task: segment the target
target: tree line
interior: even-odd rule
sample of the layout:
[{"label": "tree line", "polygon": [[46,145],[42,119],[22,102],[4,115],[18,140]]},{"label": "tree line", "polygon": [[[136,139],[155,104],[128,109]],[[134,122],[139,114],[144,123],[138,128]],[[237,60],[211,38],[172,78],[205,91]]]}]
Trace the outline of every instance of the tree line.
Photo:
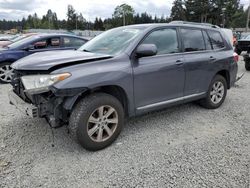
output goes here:
[{"label": "tree line", "polygon": [[102,19],[97,17],[93,22],[83,17],[82,13],[77,13],[72,5],[68,5],[67,12],[67,19],[59,20],[56,13],[49,9],[46,14],[40,18],[36,13],[18,21],[0,20],[0,30],[7,30],[15,28],[19,30],[34,29],[64,29],[69,31],[78,29],[83,30],[87,29],[90,30],[105,30],[124,25],[148,23],[166,23],[175,20],[180,20],[198,22],[205,22],[210,23],[224,27],[230,27],[234,28],[246,26],[247,10],[244,10],[242,5],[240,5],[240,0],[174,0],[170,17],[160,16],[162,17],[153,16],[147,13],[136,13],[133,7],[127,4],[123,4],[116,7],[111,18]]},{"label": "tree line", "polygon": [[23,20],[16,21],[0,20],[0,30],[7,30],[15,28],[19,30],[34,29],[64,29],[69,31],[78,29],[83,30],[87,29],[90,30],[107,30],[116,27],[124,25],[136,24],[145,23],[160,23],[169,22],[170,18],[162,16],[162,17],[153,16],[145,12],[140,14],[135,12],[132,6],[125,4],[123,4],[116,7],[113,14],[111,18],[102,19],[97,17],[94,21],[90,21],[83,17],[82,13],[77,13],[72,5],[68,5],[67,12],[67,19],[60,20],[57,18],[57,14],[50,9],[47,11],[46,15],[43,15],[42,18],[39,18],[36,13],[27,17],[22,19]]},{"label": "tree line", "polygon": [[174,20],[181,20],[197,22],[204,22],[213,24],[218,25],[222,27],[235,28],[242,28],[246,27],[246,22],[247,18],[248,10],[244,10],[244,6],[240,4],[240,0],[174,0],[171,12],[171,18]]}]

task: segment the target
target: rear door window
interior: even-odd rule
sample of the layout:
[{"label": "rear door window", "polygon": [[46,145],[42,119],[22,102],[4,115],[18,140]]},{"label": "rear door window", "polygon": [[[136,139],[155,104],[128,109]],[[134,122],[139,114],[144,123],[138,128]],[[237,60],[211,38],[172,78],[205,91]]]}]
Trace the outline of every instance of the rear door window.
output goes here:
[{"label": "rear door window", "polygon": [[225,45],[221,35],[219,32],[210,30],[209,32],[208,30],[208,34],[211,40],[211,42],[214,50],[215,49],[220,49],[225,47]]},{"label": "rear door window", "polygon": [[157,48],[157,55],[166,54],[176,53],[179,52],[179,48],[177,34],[176,29],[170,28],[166,28],[168,29],[162,29],[154,31],[148,35],[144,41],[143,40],[142,44],[155,44]]},{"label": "rear door window", "polygon": [[52,38],[50,39],[49,40],[49,47],[53,48],[57,48],[60,47],[60,38]]},{"label": "rear door window", "polygon": [[181,29],[182,41],[183,39],[184,52],[202,51],[206,49],[205,47],[205,43],[203,38],[202,31],[197,29]]}]

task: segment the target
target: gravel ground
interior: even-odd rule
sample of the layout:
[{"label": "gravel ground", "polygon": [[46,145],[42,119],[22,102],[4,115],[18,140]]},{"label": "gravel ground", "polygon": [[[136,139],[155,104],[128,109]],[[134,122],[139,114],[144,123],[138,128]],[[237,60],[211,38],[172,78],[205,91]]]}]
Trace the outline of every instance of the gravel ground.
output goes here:
[{"label": "gravel ground", "polygon": [[[118,140],[110,147],[104,150],[96,152],[89,152],[83,149],[69,137],[64,127],[54,130],[54,143],[51,130],[45,121],[40,119],[31,119],[20,113],[12,106],[8,104],[7,91],[11,88],[7,85],[0,85],[0,187],[86,187],[90,188],[107,187],[226,187],[249,188],[250,177],[249,173],[250,163],[250,73],[248,71],[233,89],[229,90],[227,99],[221,108],[214,110],[206,110],[195,104],[186,104],[132,119],[127,122]],[[239,73],[244,71],[243,63],[239,62]]]}]

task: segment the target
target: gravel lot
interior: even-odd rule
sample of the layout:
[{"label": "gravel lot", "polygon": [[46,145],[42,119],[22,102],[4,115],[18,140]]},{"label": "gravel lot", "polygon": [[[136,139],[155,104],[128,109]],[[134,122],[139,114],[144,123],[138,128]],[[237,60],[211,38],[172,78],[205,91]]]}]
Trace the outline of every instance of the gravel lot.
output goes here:
[{"label": "gravel lot", "polygon": [[[250,83],[250,72],[247,72],[234,88],[229,90],[227,99],[221,108],[214,110],[206,110],[195,104],[182,105],[128,120],[118,140],[110,147],[104,150],[96,152],[89,152],[83,149],[69,137],[64,127],[54,130],[54,147],[52,147],[53,142],[52,131],[44,120],[29,118],[19,112],[12,106],[8,104],[7,93],[11,86],[6,85],[0,85],[0,187],[84,187],[96,188],[101,187],[225,187],[250,188],[250,174]],[[243,63],[239,62],[239,73],[244,71]]]}]

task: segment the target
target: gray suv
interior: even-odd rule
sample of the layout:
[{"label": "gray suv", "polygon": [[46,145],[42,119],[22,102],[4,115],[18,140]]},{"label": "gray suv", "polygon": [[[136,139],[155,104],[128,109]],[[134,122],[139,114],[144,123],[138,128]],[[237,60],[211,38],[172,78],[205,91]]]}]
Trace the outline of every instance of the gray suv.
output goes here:
[{"label": "gray suv", "polygon": [[102,149],[110,145],[118,136],[122,129],[125,118],[136,116],[174,105],[195,101],[199,101],[202,106],[209,109],[218,108],[224,102],[228,90],[235,83],[238,68],[237,59],[229,40],[225,37],[221,29],[210,25],[203,25],[184,23],[130,25],[113,29],[103,33],[85,44],[76,51],[61,51],[36,53],[13,63],[14,74],[12,84],[14,89],[9,93],[10,103],[31,117],[46,118],[51,127],[58,127],[64,125],[68,126],[70,133],[78,140],[82,147],[93,151]]}]

